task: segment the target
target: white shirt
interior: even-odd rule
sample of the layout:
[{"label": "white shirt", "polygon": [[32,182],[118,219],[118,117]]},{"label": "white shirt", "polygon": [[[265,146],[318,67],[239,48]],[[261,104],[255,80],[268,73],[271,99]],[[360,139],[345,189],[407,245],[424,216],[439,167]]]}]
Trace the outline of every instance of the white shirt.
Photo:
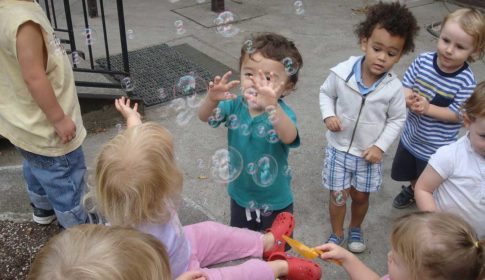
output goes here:
[{"label": "white shirt", "polygon": [[442,184],[434,191],[433,195],[437,206],[440,210],[457,214],[466,220],[476,231],[480,239],[485,237],[485,158],[475,152],[472,148],[467,134],[451,144],[439,148],[436,153],[432,155],[428,163],[433,167],[444,180]]}]

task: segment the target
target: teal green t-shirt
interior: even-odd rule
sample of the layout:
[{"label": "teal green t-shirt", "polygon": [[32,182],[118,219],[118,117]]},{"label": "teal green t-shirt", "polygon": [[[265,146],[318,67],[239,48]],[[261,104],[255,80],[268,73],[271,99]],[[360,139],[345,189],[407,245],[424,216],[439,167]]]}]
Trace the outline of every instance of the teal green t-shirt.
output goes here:
[{"label": "teal green t-shirt", "polygon": [[[238,156],[230,156],[229,160],[232,167],[243,166],[240,174],[235,180],[228,182],[228,194],[241,206],[247,208],[265,208],[265,210],[278,210],[288,207],[293,201],[291,186],[291,170],[288,163],[289,148],[298,147],[300,143],[299,134],[290,145],[280,142],[268,117],[268,113],[264,113],[254,117],[250,116],[247,105],[240,95],[237,99],[220,102],[218,107],[220,111],[217,121],[212,120],[211,125],[215,127],[224,122],[228,130],[228,149]],[[290,107],[280,99],[278,104],[296,126],[296,116]]]}]

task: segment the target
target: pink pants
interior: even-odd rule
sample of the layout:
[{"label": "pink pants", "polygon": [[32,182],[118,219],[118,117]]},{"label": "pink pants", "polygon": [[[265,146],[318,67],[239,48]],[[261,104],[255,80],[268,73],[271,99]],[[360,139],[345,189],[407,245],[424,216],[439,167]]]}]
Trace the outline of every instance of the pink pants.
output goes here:
[{"label": "pink pants", "polygon": [[184,227],[184,232],[191,246],[191,257],[189,265],[189,270],[198,270],[202,271],[207,275],[209,280],[230,279],[239,280],[246,280],[255,279],[262,280],[266,279],[271,280],[275,279],[273,272],[268,264],[260,259],[251,259],[239,265],[234,266],[208,269],[207,266],[248,257],[256,257],[261,258],[263,250],[262,234],[250,230],[232,227],[214,222],[209,221],[190,225]]}]

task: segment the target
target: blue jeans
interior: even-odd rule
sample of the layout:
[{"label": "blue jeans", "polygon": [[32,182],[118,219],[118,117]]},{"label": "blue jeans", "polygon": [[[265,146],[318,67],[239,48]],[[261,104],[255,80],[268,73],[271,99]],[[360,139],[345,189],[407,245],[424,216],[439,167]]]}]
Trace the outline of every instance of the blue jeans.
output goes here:
[{"label": "blue jeans", "polygon": [[41,209],[49,210],[53,209],[55,211],[59,224],[66,228],[85,223],[87,217],[87,213],[81,203],[81,199],[85,191],[85,186],[84,176],[86,172],[86,166],[82,146],[65,155],[56,157],[48,157],[28,152],[17,147],[24,159],[23,164],[23,172],[24,178],[27,184],[27,189],[29,197],[34,206]]}]

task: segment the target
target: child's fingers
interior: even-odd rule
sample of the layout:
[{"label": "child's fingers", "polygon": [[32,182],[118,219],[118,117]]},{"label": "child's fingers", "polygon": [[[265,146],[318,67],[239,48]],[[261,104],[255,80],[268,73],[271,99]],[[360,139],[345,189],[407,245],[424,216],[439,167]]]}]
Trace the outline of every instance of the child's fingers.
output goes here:
[{"label": "child's fingers", "polygon": [[235,80],[230,82],[227,84],[228,89],[234,88],[236,86],[241,82],[239,80]]},{"label": "child's fingers", "polygon": [[224,84],[228,82],[229,79],[232,74],[232,71],[229,71],[225,73],[222,78],[222,81]]},{"label": "child's fingers", "polygon": [[220,76],[216,76],[214,79],[213,84],[217,85],[217,83],[218,85],[221,80],[221,77]]},{"label": "child's fingers", "polygon": [[133,108],[134,111],[137,112],[138,112],[138,103],[135,103],[135,104]]}]

